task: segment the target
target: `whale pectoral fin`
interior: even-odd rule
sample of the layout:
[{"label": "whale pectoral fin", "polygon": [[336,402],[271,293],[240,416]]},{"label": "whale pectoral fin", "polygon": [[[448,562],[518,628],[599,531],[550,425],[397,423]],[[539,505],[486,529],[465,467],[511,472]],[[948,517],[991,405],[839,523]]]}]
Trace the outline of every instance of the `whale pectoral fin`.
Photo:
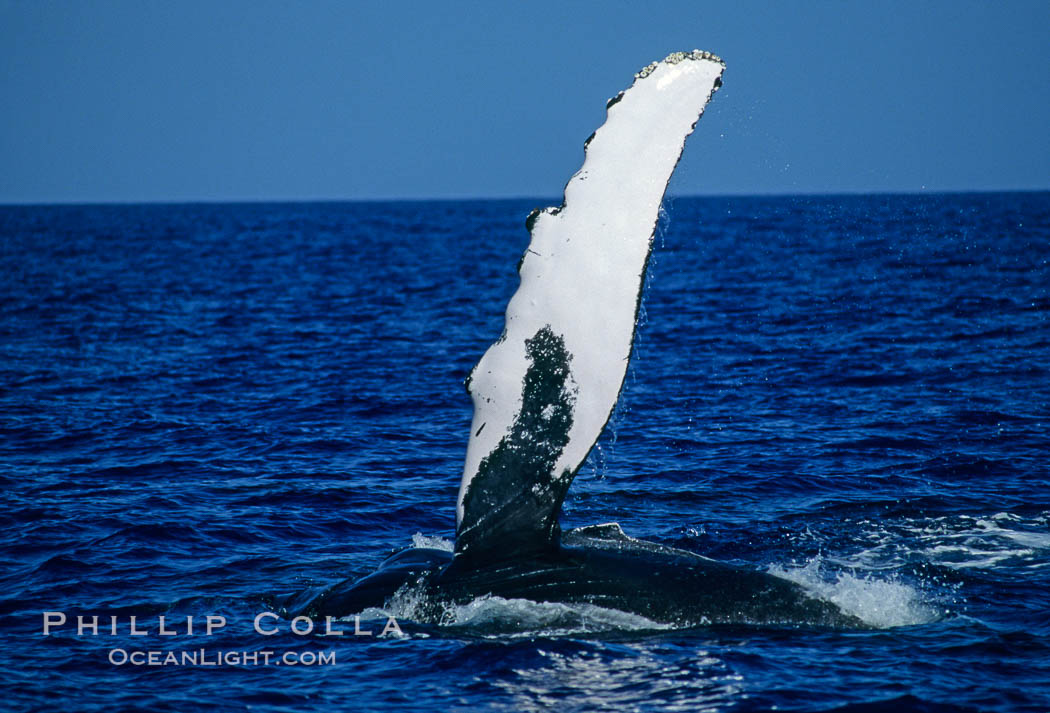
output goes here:
[{"label": "whale pectoral fin", "polygon": [[509,557],[558,545],[558,513],[571,481],[602,432],[619,397],[631,352],[644,277],[664,192],[688,137],[714,91],[720,86],[724,63],[707,52],[675,53],[641,71],[633,85],[608,104],[606,122],[587,140],[583,167],[568,181],[562,206],[532,212],[526,222],[532,239],[519,265],[520,285],[507,307],[504,333],[476,365],[466,385],[474,402],[474,415],[457,506],[457,555]]}]

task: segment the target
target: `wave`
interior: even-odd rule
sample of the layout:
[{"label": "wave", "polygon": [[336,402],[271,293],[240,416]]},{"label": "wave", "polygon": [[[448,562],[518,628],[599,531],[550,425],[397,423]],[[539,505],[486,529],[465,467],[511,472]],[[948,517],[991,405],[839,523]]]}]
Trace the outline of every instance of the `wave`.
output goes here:
[{"label": "wave", "polygon": [[856,539],[865,544],[863,549],[845,558],[834,559],[835,563],[865,570],[883,570],[897,568],[919,561],[954,570],[987,570],[1018,567],[1029,568],[1047,566],[1050,553],[1050,535],[1047,531],[1050,513],[1034,517],[1005,512],[989,515],[973,515],[957,514],[934,517],[903,518],[895,523],[862,519],[851,526],[857,529]]}]

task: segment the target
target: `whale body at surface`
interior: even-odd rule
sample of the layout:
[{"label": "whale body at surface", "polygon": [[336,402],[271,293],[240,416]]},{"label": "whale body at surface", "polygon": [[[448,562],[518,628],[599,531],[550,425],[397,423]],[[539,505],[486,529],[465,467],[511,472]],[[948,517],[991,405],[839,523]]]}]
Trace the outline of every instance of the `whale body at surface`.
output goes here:
[{"label": "whale body at surface", "polygon": [[694,553],[628,537],[616,524],[590,526],[562,533],[557,519],[568,487],[605,426],[618,399],[632,349],[643,282],[664,192],[687,139],[721,81],[724,63],[707,52],[676,53],[639,71],[632,86],[609,101],[607,121],[587,140],[585,163],[566,185],[563,205],[533,212],[526,221],[532,238],[519,267],[520,285],[507,307],[504,332],[477,363],[466,383],[475,408],[457,506],[455,551],[414,547],[395,554],[370,576],[340,584],[292,610],[310,616],[343,616],[386,606],[396,594],[410,591],[418,595],[417,616],[439,623],[448,605],[464,604],[486,595],[543,602],[590,604],[640,615],[655,622],[682,625],[734,623],[852,627],[864,625],[830,603],[811,597],[800,585],[765,573],[712,560]]},{"label": "whale body at surface", "polygon": [[458,562],[451,551],[425,547],[405,549],[389,558],[374,574],[331,587],[297,613],[318,617],[341,616],[386,607],[395,594],[411,594],[418,603],[413,616],[428,623],[441,623],[450,606],[467,604],[487,594],[505,599],[592,605],[639,615],[655,623],[684,627],[714,624],[730,624],[864,628],[864,622],[831,603],[812,597],[802,586],[770,574],[709,559],[688,551],[627,537],[616,523],[572,529],[563,534],[561,547],[546,553],[515,555],[478,564]]}]

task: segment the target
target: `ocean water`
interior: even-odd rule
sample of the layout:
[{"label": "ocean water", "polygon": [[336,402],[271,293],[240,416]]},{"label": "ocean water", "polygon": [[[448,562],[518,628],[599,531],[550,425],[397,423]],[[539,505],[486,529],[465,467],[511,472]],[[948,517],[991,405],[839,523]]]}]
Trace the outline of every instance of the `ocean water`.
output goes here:
[{"label": "ocean water", "polygon": [[[793,579],[862,618],[871,628],[846,632],[740,625],[684,629],[607,609],[484,598],[448,610],[441,626],[413,623],[411,596],[334,627],[344,635],[295,634],[289,621],[269,616],[290,596],[371,572],[391,552],[407,546],[451,544],[455,499],[471,413],[462,381],[501,329],[503,308],[517,285],[515,266],[528,240],[523,217],[545,201],[0,207],[0,613],[4,645],[0,679],[4,710],[364,710],[767,711],[1047,711],[1050,699],[1050,193],[954,195],[675,199],[666,203],[650,270],[636,346],[620,405],[565,501],[565,527],[618,520],[628,533]],[[99,617],[98,632],[77,629],[76,617]],[[206,634],[207,616],[225,617],[225,626]],[[401,629],[380,635],[392,614]]]}]

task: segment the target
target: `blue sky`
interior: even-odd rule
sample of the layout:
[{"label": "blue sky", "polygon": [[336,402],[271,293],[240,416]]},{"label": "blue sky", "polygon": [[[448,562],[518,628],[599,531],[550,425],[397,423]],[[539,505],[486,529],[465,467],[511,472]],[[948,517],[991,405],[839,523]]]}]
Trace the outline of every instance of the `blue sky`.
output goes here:
[{"label": "blue sky", "polygon": [[678,194],[728,194],[1050,189],[1050,2],[653,2],[272,2],[0,1],[0,202],[43,202],[364,199],[387,198],[557,196],[582,159],[582,141],[603,121],[605,100],[630,84],[634,71],[673,50],[698,48],[718,52],[727,62],[725,82],[688,145],[671,190]]}]

